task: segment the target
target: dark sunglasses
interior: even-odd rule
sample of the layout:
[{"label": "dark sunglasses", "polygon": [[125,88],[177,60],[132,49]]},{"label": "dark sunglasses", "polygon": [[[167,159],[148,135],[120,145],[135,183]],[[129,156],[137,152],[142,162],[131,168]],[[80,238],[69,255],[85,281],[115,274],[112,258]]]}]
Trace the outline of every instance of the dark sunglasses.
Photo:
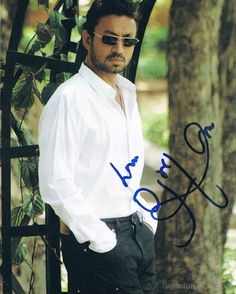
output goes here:
[{"label": "dark sunglasses", "polygon": [[124,37],[115,36],[105,35],[102,36],[94,32],[92,33],[97,36],[102,40],[103,44],[110,45],[116,45],[119,39],[121,39],[123,41],[123,45],[126,47],[136,46],[138,44],[139,40],[139,39],[136,38]]}]

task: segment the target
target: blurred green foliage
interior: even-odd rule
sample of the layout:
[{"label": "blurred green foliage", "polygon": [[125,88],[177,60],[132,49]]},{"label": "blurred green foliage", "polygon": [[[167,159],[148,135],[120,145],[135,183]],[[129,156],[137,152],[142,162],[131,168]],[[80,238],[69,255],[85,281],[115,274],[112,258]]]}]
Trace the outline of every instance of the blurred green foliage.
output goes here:
[{"label": "blurred green foliage", "polygon": [[159,148],[167,150],[168,148],[168,140],[169,134],[168,121],[168,117],[167,113],[156,114],[151,112],[142,112],[141,117],[142,115],[142,122],[144,135],[145,139],[146,139],[157,145]]},{"label": "blurred green foliage", "polygon": [[166,78],[167,72],[166,46],[168,31],[168,27],[159,26],[161,27],[153,26],[149,26],[151,27],[147,27],[142,45],[141,53],[138,66],[137,79],[150,80],[158,78]]},{"label": "blurred green foliage", "polygon": [[224,291],[224,294],[235,294],[236,292],[236,257],[235,253],[236,249],[230,246],[226,246],[224,250],[224,259],[222,275]]}]

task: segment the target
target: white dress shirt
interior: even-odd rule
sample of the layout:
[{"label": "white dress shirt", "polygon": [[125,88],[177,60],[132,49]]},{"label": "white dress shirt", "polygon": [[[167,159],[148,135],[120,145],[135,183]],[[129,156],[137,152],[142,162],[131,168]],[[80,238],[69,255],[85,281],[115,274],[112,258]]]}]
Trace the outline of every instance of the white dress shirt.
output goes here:
[{"label": "white dress shirt", "polygon": [[[55,212],[70,229],[80,243],[90,241],[90,249],[99,252],[107,252],[116,246],[116,236],[101,219],[128,216],[137,211],[141,213],[145,222],[151,226],[155,233],[157,222],[151,217],[150,213],[142,209],[133,199],[134,192],[139,188],[144,163],[143,140],[140,119],[136,101],[136,90],[134,85],[122,76],[117,75],[117,85],[123,98],[125,112],[115,100],[116,91],[108,84],[83,64],[79,72],[58,87],[44,108],[40,118],[39,133],[39,146],[40,150],[39,169],[39,184],[42,197],[45,202],[51,205]],[[128,187],[123,186],[122,182],[110,164],[111,162],[123,176],[128,175],[125,166],[136,156],[140,157],[135,166],[130,168],[132,178],[127,181]]]}]

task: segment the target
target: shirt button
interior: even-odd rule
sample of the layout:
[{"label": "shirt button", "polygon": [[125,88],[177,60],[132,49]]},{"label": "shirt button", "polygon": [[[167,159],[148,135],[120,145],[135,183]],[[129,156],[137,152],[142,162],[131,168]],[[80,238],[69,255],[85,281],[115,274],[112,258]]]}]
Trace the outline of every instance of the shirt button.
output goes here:
[{"label": "shirt button", "polygon": [[82,250],[85,252],[87,252],[87,249],[85,248]]},{"label": "shirt button", "polygon": [[115,232],[115,229],[113,227],[112,231]]}]

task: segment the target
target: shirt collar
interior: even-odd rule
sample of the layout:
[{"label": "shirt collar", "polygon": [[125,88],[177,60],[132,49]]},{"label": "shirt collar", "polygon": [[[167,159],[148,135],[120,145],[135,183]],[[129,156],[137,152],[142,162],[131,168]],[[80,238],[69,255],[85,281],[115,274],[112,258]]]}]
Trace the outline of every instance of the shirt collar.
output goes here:
[{"label": "shirt collar", "polygon": [[[79,72],[80,76],[81,74],[91,86],[91,87],[95,89],[96,92],[99,91],[107,96],[115,96],[116,92],[114,88],[113,88],[106,82],[102,79],[87,66],[83,63],[80,68]],[[136,89],[135,85],[131,82],[122,76],[121,75],[117,75],[117,86],[121,88],[122,90],[126,89],[134,92]]]}]

